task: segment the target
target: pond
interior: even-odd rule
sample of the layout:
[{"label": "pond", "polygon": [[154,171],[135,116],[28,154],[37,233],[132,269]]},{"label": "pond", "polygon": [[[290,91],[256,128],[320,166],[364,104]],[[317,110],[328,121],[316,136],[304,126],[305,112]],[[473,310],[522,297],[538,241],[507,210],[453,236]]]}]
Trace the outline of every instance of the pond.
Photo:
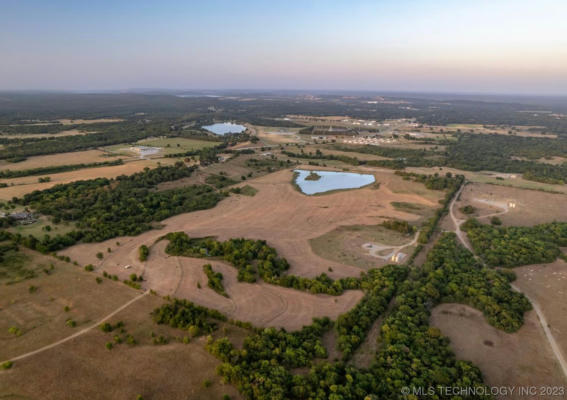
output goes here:
[{"label": "pond", "polygon": [[[296,175],[294,181],[305,195],[311,195],[335,190],[359,188],[375,182],[375,175],[343,172],[325,171],[293,170]],[[315,177],[316,174],[319,178]],[[311,177],[311,179],[305,179]]]},{"label": "pond", "polygon": [[211,125],[202,126],[202,128],[207,130],[218,135],[224,135],[230,133],[240,133],[246,130],[246,127],[242,125],[229,122],[225,122],[221,123],[215,123]]}]

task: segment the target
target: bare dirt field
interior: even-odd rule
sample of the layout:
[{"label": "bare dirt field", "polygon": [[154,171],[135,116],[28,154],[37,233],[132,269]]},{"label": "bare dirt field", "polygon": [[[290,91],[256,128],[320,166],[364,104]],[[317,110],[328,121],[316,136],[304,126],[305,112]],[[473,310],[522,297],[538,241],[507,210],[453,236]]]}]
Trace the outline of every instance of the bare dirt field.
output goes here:
[{"label": "bare dirt field", "polygon": [[[98,329],[94,329],[77,338],[44,352],[15,362],[11,369],[0,372],[0,398],[15,399],[97,399],[101,398],[134,399],[139,395],[147,399],[220,399],[227,393],[233,400],[242,398],[233,386],[221,382],[215,371],[219,361],[204,349],[205,337],[194,339],[186,345],[179,340],[188,332],[153,323],[149,313],[164,302],[158,296],[146,296],[112,318],[109,322],[114,324],[122,320],[126,332],[134,337],[138,344],[132,346],[125,343],[115,344],[111,350],[105,349],[105,343],[113,341],[113,337],[119,332],[105,333]],[[245,333],[239,328],[228,326],[228,336],[237,342]],[[169,344],[153,345],[152,333],[169,339]],[[210,387],[205,387],[204,380],[210,380]],[[221,335],[222,328],[214,336]]]},{"label": "bare dirt field", "polygon": [[[0,181],[11,186],[0,188],[0,199],[8,200],[15,196],[20,197],[35,190],[43,190],[51,187],[57,184],[67,183],[79,180],[85,180],[103,177],[108,178],[113,178],[122,175],[130,175],[143,170],[146,166],[152,168],[156,166],[158,161],[154,160],[138,160],[127,162],[121,165],[90,168],[54,174],[45,175],[51,178],[51,182],[39,183],[37,179],[41,176],[29,176],[20,178],[6,179]],[[161,164],[167,164],[175,162],[174,159],[161,160]]]},{"label": "bare dirt field", "polygon": [[30,157],[22,162],[12,163],[4,161],[0,161],[0,170],[22,170],[42,167],[55,166],[84,163],[91,163],[109,161],[119,158],[118,156],[105,156],[104,152],[100,150],[88,150],[86,151],[73,152],[38,156]]},{"label": "bare dirt field", "polygon": [[[148,260],[144,265],[137,260],[138,247],[142,244],[152,246],[157,239],[168,232],[183,231],[192,237],[215,236],[222,240],[244,236],[254,239],[264,239],[292,264],[289,273],[302,276],[313,277],[324,272],[334,278],[360,275],[360,268],[324,259],[315,254],[309,244],[309,239],[317,237],[341,225],[373,225],[387,217],[416,221],[420,216],[395,210],[390,202],[397,201],[425,204],[431,207],[434,203],[418,195],[392,193],[385,184],[378,189],[365,188],[354,191],[343,191],[323,196],[305,196],[291,186],[292,174],[291,170],[283,170],[272,174],[246,182],[259,191],[255,196],[232,196],[222,201],[216,208],[181,215],[162,221],[163,229],[146,232],[136,237],[114,239],[102,243],[77,245],[61,252],[82,264],[92,263],[100,270],[118,274],[121,279],[132,273],[143,274],[147,281],[146,286],[161,293],[188,296],[196,296],[195,276],[184,274],[185,269],[195,269],[190,259],[168,257],[159,250],[159,245],[155,246]],[[319,308],[329,305],[327,312],[339,313],[357,302],[361,293],[351,292],[338,298],[322,296],[313,296],[260,284],[253,287],[260,293],[265,293],[266,303],[280,305],[272,308],[271,317],[285,311],[291,319],[281,320],[282,325],[298,327],[320,313]],[[212,291],[202,289],[199,297],[201,302],[217,306],[224,302],[231,303]],[[266,320],[267,316],[259,314],[253,322],[276,324],[280,319]],[[106,255],[101,262],[95,257],[100,250]],[[234,272],[229,266],[226,274],[228,279]],[[198,260],[197,265],[199,269],[206,261]],[[278,296],[285,297],[286,303],[278,300]],[[377,180],[387,173],[377,173]],[[249,298],[251,308],[256,300]],[[123,269],[126,264],[132,265],[131,269]],[[303,301],[303,296],[308,296],[309,301]],[[120,242],[120,246],[115,245],[116,240]],[[112,253],[106,253],[110,246]],[[245,301],[236,298],[231,301]],[[232,312],[239,312],[239,306]],[[298,317],[290,317],[297,312]]]},{"label": "bare dirt field", "polygon": [[567,321],[564,316],[567,315],[567,263],[561,259],[549,264],[535,265],[524,266],[514,269],[517,279],[514,284],[539,304],[546,319],[549,325],[550,330],[561,349],[564,356],[567,356]]},{"label": "bare dirt field", "polygon": [[[532,225],[556,221],[567,221],[567,195],[547,193],[538,191],[484,184],[474,183],[465,187],[456,206],[460,208],[468,204],[476,208],[476,212],[472,215],[485,223],[489,222],[490,216],[497,215],[502,221],[504,225]],[[462,219],[470,217],[459,212],[458,217]]]},{"label": "bare dirt field", "polygon": [[[1,281],[2,291],[0,298],[0,361],[34,350],[71,335],[108,314],[113,310],[138,295],[139,291],[130,288],[123,284],[105,279],[103,283],[97,284],[95,280],[96,274],[84,271],[82,267],[72,265],[22,248],[21,251],[29,257],[25,268],[38,268],[37,277],[8,285]],[[43,268],[50,269],[51,263],[55,268],[48,275],[42,271]],[[76,327],[70,327],[65,324],[68,319],[75,321]],[[17,328],[21,334],[9,333],[11,327]],[[30,293],[29,286],[37,287],[36,292]],[[69,312],[63,309],[69,306]]]},{"label": "bare dirt field", "polygon": [[[451,341],[451,347],[459,359],[470,360],[482,370],[486,383],[490,386],[565,386],[565,380],[542,331],[534,311],[526,312],[524,324],[520,330],[512,334],[508,334],[489,325],[480,311],[461,304],[443,304],[434,308],[430,321],[431,325],[440,329],[443,335],[448,336]],[[504,398],[508,399],[525,398],[511,395]],[[559,398],[542,396],[536,398],[547,399]]]}]

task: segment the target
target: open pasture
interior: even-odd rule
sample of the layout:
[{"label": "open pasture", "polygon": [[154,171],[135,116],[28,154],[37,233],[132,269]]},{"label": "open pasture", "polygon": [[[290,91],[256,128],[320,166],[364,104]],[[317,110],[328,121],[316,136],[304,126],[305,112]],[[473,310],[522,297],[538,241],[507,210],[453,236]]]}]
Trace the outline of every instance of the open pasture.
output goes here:
[{"label": "open pasture", "polygon": [[86,163],[94,163],[114,160],[121,157],[115,156],[111,156],[100,150],[85,150],[87,151],[72,152],[57,154],[44,155],[31,157],[23,161],[17,163],[13,163],[5,161],[0,161],[0,170],[20,170],[31,169],[50,166],[55,166],[75,164]]},{"label": "open pasture", "polygon": [[[385,251],[378,253],[386,255],[390,253],[391,249],[411,243],[413,239],[413,235],[407,236],[395,231],[390,230],[378,225],[356,225],[354,226],[341,226],[319,237],[310,240],[311,247],[315,253],[323,258],[349,265],[353,265],[363,269],[367,269],[386,264],[391,263],[391,260],[374,255],[366,248],[365,244],[372,243],[385,248]],[[410,246],[403,251],[407,254],[411,253],[413,248]]]},{"label": "open pasture", "polygon": [[[525,226],[556,221],[567,221],[567,194],[555,194],[531,190],[477,183],[473,183],[466,186],[461,194],[458,208],[468,204],[472,205],[477,210],[473,216],[488,224],[491,216],[498,216],[505,225]],[[459,212],[459,218],[465,218],[469,217]]]},{"label": "open pasture", "polygon": [[183,138],[168,137],[170,138],[155,138],[138,141],[137,144],[150,147],[158,147],[161,149],[159,153],[161,155],[180,153],[195,150],[200,150],[204,148],[211,147],[218,145],[221,142],[199,140]]},{"label": "open pasture", "polygon": [[[220,240],[245,236],[249,238],[264,239],[292,264],[290,273],[311,277],[327,272],[329,267],[333,267],[333,272],[328,274],[335,277],[356,276],[361,272],[358,268],[324,260],[313,253],[308,241],[343,225],[374,225],[386,218],[397,218],[407,220],[418,220],[421,216],[394,209],[391,203],[396,201],[422,204],[432,207],[436,206],[435,202],[413,193],[409,190],[405,193],[394,193],[388,188],[388,184],[381,184],[379,188],[371,187],[337,192],[323,196],[304,196],[291,185],[292,173],[289,169],[276,172],[246,182],[259,191],[255,196],[232,196],[222,201],[216,208],[180,215],[162,221],[163,229],[150,231],[129,240],[134,242],[132,252],[141,244],[151,245],[158,238],[169,232],[184,231],[193,237],[216,236]],[[106,249],[111,242],[96,244],[80,244],[62,252],[83,263],[97,263],[95,255],[101,248]],[[127,248],[121,247],[106,257],[116,260],[131,259],[123,253]],[[376,178],[379,183],[389,175],[395,176],[391,180],[402,179],[389,172],[376,172]],[[410,183],[416,187],[424,185],[417,183]],[[432,194],[438,198],[442,192]]]},{"label": "open pasture", "polygon": [[[155,324],[148,315],[165,301],[157,296],[146,295],[112,317],[108,322],[114,325],[120,321],[124,323],[125,334],[120,335],[118,329],[106,334],[97,328],[49,350],[15,362],[10,370],[0,371],[0,398],[15,399],[77,399],[82,400],[103,398],[122,399],[136,399],[139,394],[145,399],[194,399],[198,400],[221,399],[226,393],[233,400],[242,399],[234,386],[222,383],[215,371],[220,362],[205,350],[206,337],[192,338],[189,344],[180,340],[189,334],[185,331]],[[226,335],[235,342],[242,341],[243,329],[227,325]],[[126,333],[133,336],[137,344],[117,344],[113,338],[117,334],[123,338]],[[153,344],[153,336],[166,338],[167,344]],[[132,290],[121,284],[114,284],[106,281],[99,287],[121,285],[124,291]],[[213,336],[225,335],[225,329],[221,328]],[[107,342],[115,343],[110,351],[104,347]],[[101,299],[92,299],[93,303],[106,303]],[[205,381],[210,381],[210,386],[206,388]],[[72,331],[63,325],[62,330]]]},{"label": "open pasture", "polygon": [[[442,334],[451,340],[450,346],[459,359],[471,361],[480,368],[488,386],[538,386],[565,386],[565,380],[542,331],[534,311],[526,312],[524,324],[517,332],[509,334],[489,325],[480,311],[462,304],[442,304],[434,308],[430,320],[430,324],[440,329]],[[525,399],[517,394],[505,397],[507,399]],[[543,396],[536,398],[549,399],[558,398],[551,396],[547,397]]]},{"label": "open pasture", "polygon": [[[87,327],[141,293],[122,284],[105,279],[102,283],[98,284],[95,280],[96,274],[87,272],[82,267],[59,261],[54,258],[21,248],[20,253],[26,257],[24,268],[35,271],[35,277],[7,285],[8,280],[0,280],[2,295],[0,299],[0,360],[5,360],[39,348],[71,335]],[[74,328],[67,325],[69,318],[77,324]],[[11,268],[13,264],[1,264],[0,268]],[[31,286],[37,288],[32,291]]]},{"label": "open pasture", "polygon": [[567,323],[565,316],[567,313],[567,262],[560,259],[550,264],[532,265],[525,266],[514,269],[517,279],[514,283],[521,291],[525,293],[532,299],[538,303],[547,321],[550,330],[561,349],[564,358],[567,358]]}]

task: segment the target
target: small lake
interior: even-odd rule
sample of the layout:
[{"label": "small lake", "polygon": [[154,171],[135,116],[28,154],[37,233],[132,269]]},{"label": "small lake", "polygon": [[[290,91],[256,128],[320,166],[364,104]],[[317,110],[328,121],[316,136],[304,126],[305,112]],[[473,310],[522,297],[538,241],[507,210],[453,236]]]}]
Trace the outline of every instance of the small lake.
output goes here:
[{"label": "small lake", "polygon": [[246,130],[246,127],[242,125],[229,122],[225,122],[223,123],[215,123],[211,125],[202,126],[202,128],[207,130],[215,134],[220,135],[224,135],[230,133],[240,133]]},{"label": "small lake", "polygon": [[[343,172],[325,171],[294,170],[297,175],[294,182],[299,186],[302,192],[307,195],[311,195],[335,190],[360,188],[375,182],[375,178],[374,175]],[[312,180],[306,179],[311,173],[312,171],[321,177],[317,180]]]}]

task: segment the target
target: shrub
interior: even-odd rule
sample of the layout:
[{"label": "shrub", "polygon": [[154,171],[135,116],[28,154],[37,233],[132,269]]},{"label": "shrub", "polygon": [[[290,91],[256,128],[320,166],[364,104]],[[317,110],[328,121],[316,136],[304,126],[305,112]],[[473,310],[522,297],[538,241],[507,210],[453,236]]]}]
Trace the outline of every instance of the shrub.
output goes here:
[{"label": "shrub", "polygon": [[5,370],[12,368],[13,364],[13,362],[11,361],[7,361],[5,362],[1,365],[2,369],[6,369]]},{"label": "shrub", "polygon": [[13,326],[8,329],[8,331],[9,333],[16,336],[21,336],[22,334],[22,332],[20,328]]},{"label": "shrub", "polygon": [[139,248],[138,253],[139,251],[139,260],[142,261],[142,262],[147,260],[149,253],[149,248],[145,245],[141,245]]},{"label": "shrub", "polygon": [[493,216],[491,219],[491,223],[492,225],[496,225],[497,226],[502,225],[502,222],[500,218],[496,216]]}]

